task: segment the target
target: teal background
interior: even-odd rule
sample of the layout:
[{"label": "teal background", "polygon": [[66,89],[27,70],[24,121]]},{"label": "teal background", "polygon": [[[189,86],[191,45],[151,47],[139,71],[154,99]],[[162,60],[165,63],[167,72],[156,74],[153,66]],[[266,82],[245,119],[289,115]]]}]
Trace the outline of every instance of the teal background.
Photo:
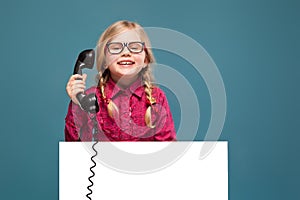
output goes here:
[{"label": "teal background", "polygon": [[[172,1],[98,1],[94,0],[78,1],[11,0],[2,2],[0,9],[1,35],[0,39],[1,57],[1,103],[0,188],[0,199],[38,199],[49,200],[58,199],[58,142],[64,140],[63,130],[65,116],[69,99],[65,92],[65,85],[72,72],[74,63],[78,53],[84,49],[94,47],[99,36],[105,28],[113,22],[122,19],[137,21],[144,26],[163,27],[179,31],[193,38],[205,48],[218,66],[226,88],[228,110],[224,128],[220,140],[227,140],[229,144],[229,200],[288,199],[300,199],[299,183],[300,177],[300,150],[299,146],[300,102],[299,84],[300,74],[299,66],[300,49],[300,2],[295,0],[280,1],[274,0],[262,0],[194,1],[188,0],[176,2]],[[196,140],[203,139],[208,125],[210,113],[209,98],[204,82],[191,71],[185,74],[196,88],[200,87],[199,97],[203,105],[209,105],[201,110],[203,117]],[[157,60],[163,59],[168,63],[174,63],[167,53],[157,54]],[[175,110],[177,105],[170,102],[177,125],[179,119],[176,115],[181,112]],[[168,93],[169,98],[174,98]]]}]

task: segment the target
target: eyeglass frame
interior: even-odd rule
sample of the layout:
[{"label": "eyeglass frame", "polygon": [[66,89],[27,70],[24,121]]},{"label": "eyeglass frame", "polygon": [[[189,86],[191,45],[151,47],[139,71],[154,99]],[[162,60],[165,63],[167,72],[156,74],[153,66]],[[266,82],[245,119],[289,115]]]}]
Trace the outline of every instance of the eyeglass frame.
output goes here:
[{"label": "eyeglass frame", "polygon": [[[143,52],[143,51],[145,48],[145,42],[135,41],[131,42],[127,42],[129,43],[125,42],[109,42],[106,44],[106,48],[107,48],[109,53],[113,55],[115,55],[119,54],[123,52],[125,47],[127,47],[128,50],[132,53],[137,54]],[[110,50],[109,45],[111,45],[112,44],[122,44],[122,48],[120,52],[118,53],[112,53]],[[133,43],[138,43],[142,45],[142,47],[141,51],[137,52],[134,52],[127,46]]]}]

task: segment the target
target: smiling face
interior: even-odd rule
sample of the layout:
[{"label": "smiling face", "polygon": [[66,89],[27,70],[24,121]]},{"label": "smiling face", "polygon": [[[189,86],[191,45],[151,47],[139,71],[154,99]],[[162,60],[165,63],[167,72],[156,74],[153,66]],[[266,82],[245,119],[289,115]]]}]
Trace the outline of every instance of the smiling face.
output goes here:
[{"label": "smiling face", "polygon": [[[123,85],[128,85],[134,82],[138,77],[141,70],[148,64],[145,58],[147,53],[143,50],[139,53],[133,53],[129,50],[127,46],[125,46],[120,54],[113,54],[106,48],[105,55],[105,61],[110,71],[111,77],[116,83]],[[127,30],[123,32],[112,38],[113,39],[108,42],[111,43],[110,49],[116,49],[120,47],[114,46],[114,44],[119,43],[125,43],[129,46],[130,43],[135,42],[143,42],[139,36],[136,30],[132,29],[133,30]],[[133,48],[140,48],[134,45],[129,48],[135,49]]]}]

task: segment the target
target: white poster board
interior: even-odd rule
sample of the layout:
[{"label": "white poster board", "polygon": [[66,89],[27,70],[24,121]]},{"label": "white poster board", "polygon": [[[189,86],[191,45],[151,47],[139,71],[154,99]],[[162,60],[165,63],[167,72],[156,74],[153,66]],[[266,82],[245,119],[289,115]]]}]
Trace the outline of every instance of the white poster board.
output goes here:
[{"label": "white poster board", "polygon": [[[183,199],[194,200],[198,199],[213,200],[228,200],[228,151],[227,142],[216,142],[214,147],[210,154],[203,159],[199,159],[200,151],[203,144],[209,142],[100,142],[96,144],[93,142],[59,142],[59,200],[78,200],[89,199],[85,196],[90,192],[87,187],[89,186],[93,193],[88,196],[92,199],[103,199],[107,200],[126,199],[134,200],[173,199]],[[96,162],[96,166],[92,169],[95,175],[89,179],[93,182],[92,186],[88,178],[92,175],[90,168],[94,165],[91,158],[95,153],[92,147],[93,145],[98,154],[92,159]]]}]

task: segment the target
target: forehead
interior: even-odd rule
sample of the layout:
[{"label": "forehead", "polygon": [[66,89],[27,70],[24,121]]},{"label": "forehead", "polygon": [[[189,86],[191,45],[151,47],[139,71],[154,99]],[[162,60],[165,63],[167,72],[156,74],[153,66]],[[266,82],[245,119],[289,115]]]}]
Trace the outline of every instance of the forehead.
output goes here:
[{"label": "forehead", "polygon": [[127,30],[117,35],[112,38],[111,42],[126,42],[137,41],[141,41],[141,39],[137,31],[135,30]]}]

